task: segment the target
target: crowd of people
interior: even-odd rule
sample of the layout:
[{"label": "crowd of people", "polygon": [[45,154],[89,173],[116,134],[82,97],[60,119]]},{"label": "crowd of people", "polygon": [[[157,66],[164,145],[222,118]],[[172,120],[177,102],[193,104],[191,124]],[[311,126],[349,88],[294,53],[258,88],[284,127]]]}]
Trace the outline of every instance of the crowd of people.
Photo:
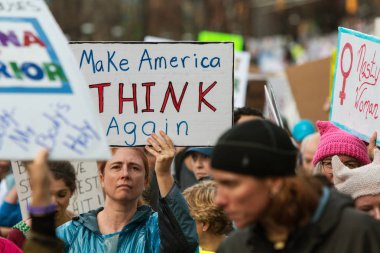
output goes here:
[{"label": "crowd of people", "polygon": [[29,219],[22,220],[10,161],[0,161],[0,241],[0,252],[178,252],[182,253],[239,252],[300,252],[304,253],[335,252],[380,252],[380,151],[376,146],[377,133],[367,143],[326,121],[311,122],[303,119],[292,130],[284,129],[264,118],[260,111],[250,108],[237,108],[234,113],[234,125],[219,137],[214,147],[198,147],[178,148],[164,131],[150,134],[145,147],[119,147],[111,149],[111,160],[97,162],[99,179],[104,195],[104,207],[77,215],[68,210],[68,204],[76,189],[76,177],[74,169],[69,161],[50,162],[48,150],[41,150],[36,156],[34,161],[24,161],[28,173],[32,190],[32,197],[28,207]]}]

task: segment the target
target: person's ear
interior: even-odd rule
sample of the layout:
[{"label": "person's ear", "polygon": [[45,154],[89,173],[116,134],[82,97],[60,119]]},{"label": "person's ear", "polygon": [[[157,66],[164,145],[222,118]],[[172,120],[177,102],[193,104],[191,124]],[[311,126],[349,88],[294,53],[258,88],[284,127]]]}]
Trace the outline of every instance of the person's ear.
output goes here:
[{"label": "person's ear", "polygon": [[204,232],[208,231],[209,227],[209,223],[206,223],[202,222],[202,231]]},{"label": "person's ear", "polygon": [[274,177],[276,178],[268,178],[267,181],[267,185],[269,189],[269,192],[272,197],[276,196],[281,190],[283,186],[283,178],[279,177]]},{"label": "person's ear", "polygon": [[103,176],[104,171],[103,173],[100,171],[98,171],[99,177],[99,181],[102,187],[103,189],[104,187],[104,174]]}]

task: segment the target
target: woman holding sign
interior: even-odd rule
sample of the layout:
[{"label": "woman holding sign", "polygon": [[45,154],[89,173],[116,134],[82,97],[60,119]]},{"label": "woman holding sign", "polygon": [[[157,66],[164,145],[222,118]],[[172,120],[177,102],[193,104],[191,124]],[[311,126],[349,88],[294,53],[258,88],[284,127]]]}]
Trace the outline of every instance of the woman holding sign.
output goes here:
[{"label": "woman holding sign", "polygon": [[170,173],[170,168],[175,152],[174,146],[171,140],[162,130],[159,136],[153,133],[148,139],[150,146],[146,146],[147,151],[156,157],[155,169],[160,193],[159,208],[158,213],[152,211],[150,207],[142,204],[141,197],[149,182],[149,170],[147,158],[142,150],[135,148],[112,148],[112,158],[106,162],[98,164],[100,180],[105,194],[105,207],[83,214],[58,228],[57,234],[65,243],[65,252],[179,252],[195,252],[197,245],[197,237],[195,224],[190,215],[186,203],[174,181]]}]

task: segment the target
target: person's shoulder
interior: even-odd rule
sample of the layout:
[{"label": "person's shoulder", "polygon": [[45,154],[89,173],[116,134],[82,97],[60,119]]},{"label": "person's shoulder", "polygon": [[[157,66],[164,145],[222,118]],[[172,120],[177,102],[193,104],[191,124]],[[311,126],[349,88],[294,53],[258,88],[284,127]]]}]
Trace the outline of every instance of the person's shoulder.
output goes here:
[{"label": "person's shoulder", "polygon": [[247,244],[250,236],[250,228],[246,228],[244,229],[238,230],[233,232],[223,241],[218,249],[217,253],[231,252],[235,251],[236,252],[248,252]]},{"label": "person's shoulder", "polygon": [[341,220],[340,224],[344,227],[344,230],[349,231],[356,231],[353,233],[357,235],[361,232],[367,234],[367,232],[369,232],[374,235],[376,235],[380,238],[380,221],[376,220],[372,217],[365,213],[359,210],[352,208],[345,208],[341,215]]}]

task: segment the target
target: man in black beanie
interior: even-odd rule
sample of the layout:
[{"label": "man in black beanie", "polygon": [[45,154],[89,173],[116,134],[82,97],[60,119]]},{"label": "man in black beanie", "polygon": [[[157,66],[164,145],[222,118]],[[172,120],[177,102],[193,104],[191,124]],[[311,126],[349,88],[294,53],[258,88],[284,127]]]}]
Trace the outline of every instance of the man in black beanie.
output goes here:
[{"label": "man in black beanie", "polygon": [[[261,207],[257,205],[261,203],[263,194],[269,192],[268,186],[279,189],[280,185],[280,181],[278,177],[294,175],[297,155],[297,149],[292,143],[286,132],[269,121],[265,120],[254,120],[236,126],[222,135],[215,146],[212,158],[213,175],[218,179],[223,178],[221,182],[222,185],[226,184],[233,187],[228,187],[229,191],[236,190],[234,186],[238,186],[241,184],[244,188],[238,190],[245,193],[248,198],[246,199],[241,195],[244,201],[234,203],[236,204],[225,211],[235,223],[237,227],[244,227],[256,219],[257,213]],[[274,176],[274,179],[264,183],[260,179]],[[224,207],[224,203],[217,203]],[[256,194],[259,199],[255,198]],[[234,199],[239,201],[239,198]],[[218,198],[217,201],[222,201]],[[233,209],[236,208],[236,213]],[[257,195],[255,190],[257,189]]]},{"label": "man in black beanie", "polygon": [[316,253],[328,252],[333,253],[380,252],[380,223],[368,216],[355,210],[351,199],[336,192],[323,185],[321,181],[311,176],[295,175],[296,160],[298,151],[290,139],[285,130],[266,120],[254,120],[234,126],[220,137],[214,149],[212,157],[212,175],[219,186],[214,203],[221,207],[240,230],[229,236],[221,245],[217,252],[221,253],[228,252],[258,252],[262,253],[279,251],[283,252]]}]

